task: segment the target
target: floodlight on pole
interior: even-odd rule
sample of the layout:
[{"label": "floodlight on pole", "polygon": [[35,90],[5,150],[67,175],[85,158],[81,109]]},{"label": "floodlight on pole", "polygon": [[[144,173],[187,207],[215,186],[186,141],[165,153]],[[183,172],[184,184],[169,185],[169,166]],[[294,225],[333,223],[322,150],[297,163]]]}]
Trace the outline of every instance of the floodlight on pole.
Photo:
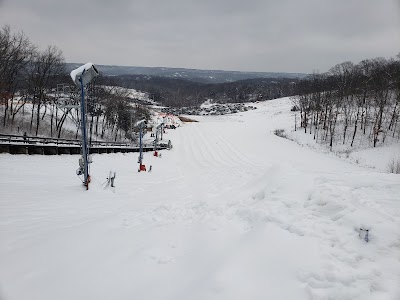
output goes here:
[{"label": "floodlight on pole", "polygon": [[84,89],[86,85],[90,83],[93,79],[99,75],[99,73],[93,63],[88,63],[76,69],[71,71],[70,75],[76,86],[80,87],[81,91],[81,115],[82,147],[82,157],[80,160],[80,167],[77,171],[78,175],[84,174],[84,179],[83,183],[87,190],[88,190],[90,179],[88,164],[89,164],[88,154],[89,154],[87,142],[86,121],[86,109],[84,95]]}]

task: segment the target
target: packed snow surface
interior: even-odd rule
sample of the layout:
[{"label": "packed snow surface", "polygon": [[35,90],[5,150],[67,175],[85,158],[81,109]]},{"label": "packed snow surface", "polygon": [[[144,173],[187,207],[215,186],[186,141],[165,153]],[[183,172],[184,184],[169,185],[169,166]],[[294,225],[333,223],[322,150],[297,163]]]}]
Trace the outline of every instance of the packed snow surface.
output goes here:
[{"label": "packed snow surface", "polygon": [[[215,117],[196,117],[199,123],[187,123],[175,130],[168,130],[164,137],[173,141],[173,150],[162,152],[162,159],[149,152],[144,154],[144,162],[151,172],[138,172],[137,153],[94,155],[91,170],[92,181],[89,191],[84,190],[75,174],[78,164],[78,156],[44,156],[0,155],[0,298],[9,300],[134,299],[342,299],[400,299],[400,176],[366,168],[274,135],[273,131],[278,128],[291,128],[290,100],[281,99],[257,104],[259,109],[240,114]],[[116,172],[115,188],[106,187],[105,181],[111,169]],[[365,242],[365,232],[359,229],[369,229],[369,241]]]}]

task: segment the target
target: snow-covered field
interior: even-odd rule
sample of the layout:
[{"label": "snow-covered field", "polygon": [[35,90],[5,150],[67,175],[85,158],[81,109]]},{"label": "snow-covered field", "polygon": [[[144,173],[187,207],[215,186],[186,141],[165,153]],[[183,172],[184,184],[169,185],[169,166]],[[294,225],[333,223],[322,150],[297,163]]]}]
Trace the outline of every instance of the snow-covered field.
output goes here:
[{"label": "snow-covered field", "polygon": [[[197,117],[199,123],[188,123],[177,129],[168,131],[164,138],[173,140],[173,150],[162,152],[162,159],[145,152],[144,161],[148,169],[152,164],[152,172],[138,173],[137,154],[110,154],[94,155],[91,170],[92,181],[89,191],[84,191],[75,173],[78,166],[78,156],[24,156],[0,155],[0,298],[9,300],[138,299],[400,299],[400,175],[386,174],[377,169],[367,168],[274,135],[274,129],[292,127],[288,98],[256,104],[259,109],[240,114],[215,117]],[[110,170],[117,172],[114,190],[103,185]],[[360,238],[360,228],[369,229],[369,243]]]}]

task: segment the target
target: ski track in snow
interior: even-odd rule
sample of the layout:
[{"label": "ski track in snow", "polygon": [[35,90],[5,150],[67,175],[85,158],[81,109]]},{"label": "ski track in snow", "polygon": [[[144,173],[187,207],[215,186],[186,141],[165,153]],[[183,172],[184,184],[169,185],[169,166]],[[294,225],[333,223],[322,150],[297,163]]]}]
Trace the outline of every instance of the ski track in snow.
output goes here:
[{"label": "ski track in snow", "polygon": [[[398,175],[378,173],[349,164],[338,159],[303,148],[292,142],[272,135],[274,129],[288,126],[290,101],[283,99],[259,104],[257,110],[237,115],[218,117],[199,117],[200,121],[167,132],[175,147],[170,151],[162,151],[162,158],[155,157],[149,152],[144,155],[145,165],[154,167],[151,173],[137,172],[137,154],[94,155],[91,171],[92,183],[88,193],[82,190],[74,174],[77,164],[77,156],[60,156],[56,157],[0,155],[2,168],[0,172],[2,196],[0,202],[0,299],[293,299],[400,299],[400,180]],[[104,188],[103,184],[110,168],[117,172],[116,189]],[[359,238],[360,228],[369,228],[369,243]]]}]

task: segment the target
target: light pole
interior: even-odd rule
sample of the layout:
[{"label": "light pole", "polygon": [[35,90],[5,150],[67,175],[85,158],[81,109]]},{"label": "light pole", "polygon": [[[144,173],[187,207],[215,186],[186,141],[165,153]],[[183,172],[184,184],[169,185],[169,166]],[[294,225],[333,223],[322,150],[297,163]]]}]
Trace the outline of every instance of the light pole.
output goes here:
[{"label": "light pole", "polygon": [[159,139],[159,133],[160,131],[161,139],[159,140],[162,140],[162,136],[163,124],[165,123],[162,123],[156,127],[156,134],[154,142],[154,156],[158,157],[157,146]]},{"label": "light pole", "polygon": [[84,94],[84,87],[100,74],[92,63],[88,63],[70,72],[71,77],[74,82],[81,90],[81,120],[82,142],[82,157],[79,162],[80,167],[77,172],[78,175],[84,174],[84,179],[83,183],[87,190],[88,190],[90,179],[88,164],[89,164],[88,155],[89,154],[87,142],[86,121],[86,110]]},{"label": "light pole", "polygon": [[146,171],[146,168],[144,164],[143,163],[143,131],[146,125],[146,119],[139,121],[135,125],[139,127],[139,156],[138,160],[139,166],[138,172],[145,171]]},{"label": "light pole", "polygon": [[163,123],[161,123],[160,127],[161,125],[161,134],[160,139],[162,142],[163,138],[164,125],[164,121]]}]

